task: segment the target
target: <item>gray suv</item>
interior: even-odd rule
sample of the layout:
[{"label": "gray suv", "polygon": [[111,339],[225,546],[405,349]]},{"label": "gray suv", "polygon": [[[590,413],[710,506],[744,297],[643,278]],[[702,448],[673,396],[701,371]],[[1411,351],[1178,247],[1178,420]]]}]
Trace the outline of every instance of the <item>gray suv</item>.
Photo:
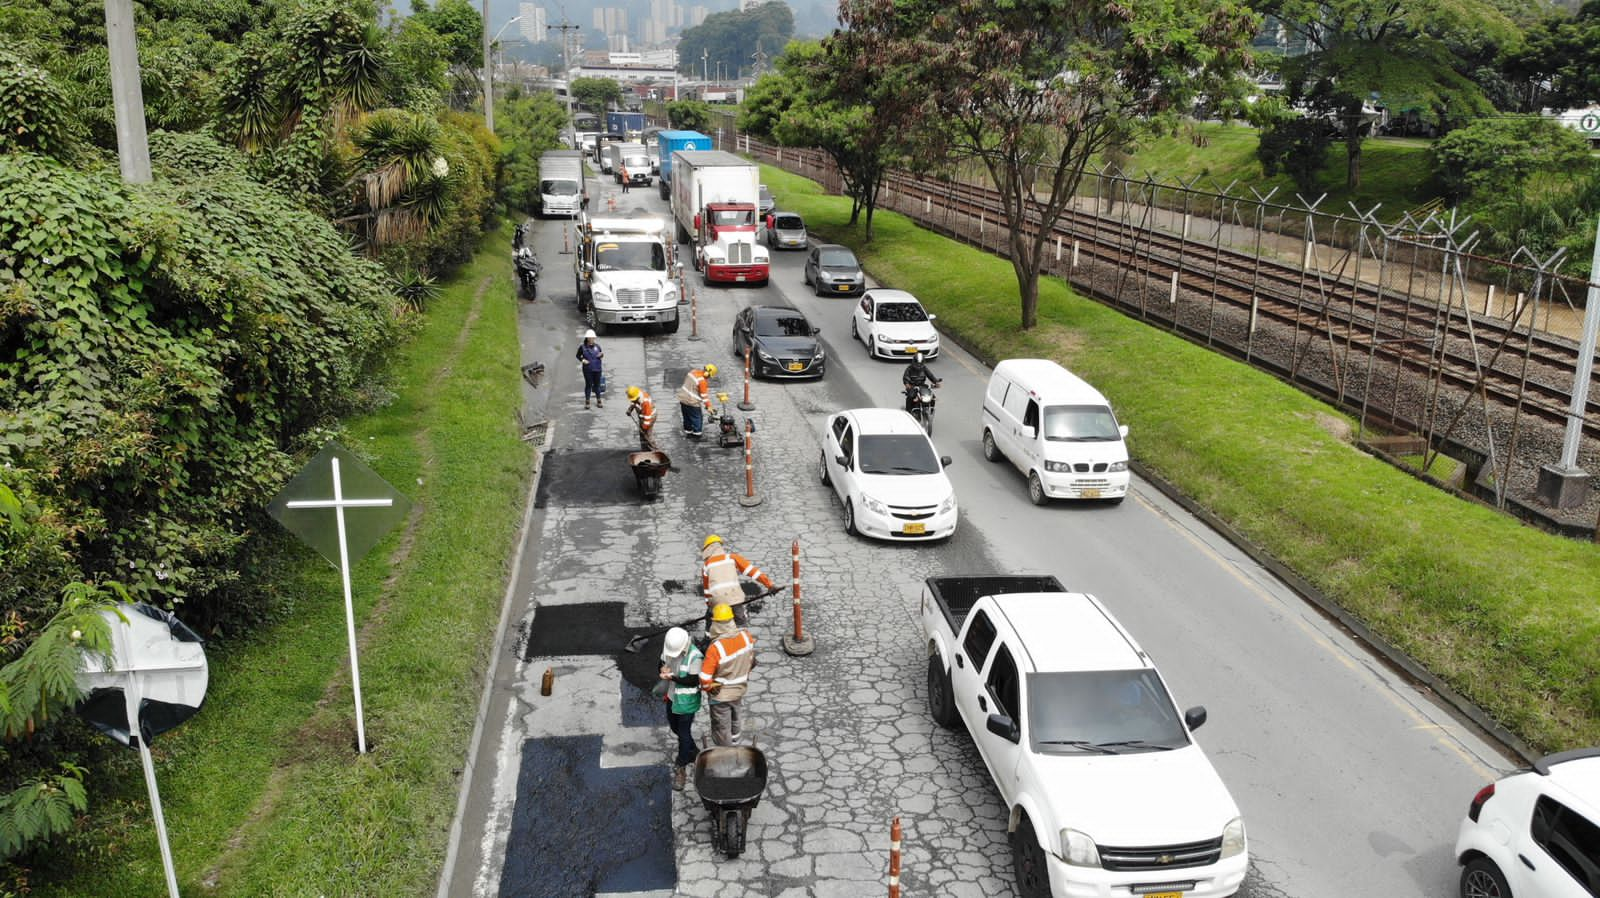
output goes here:
[{"label": "gray suv", "polygon": [[808,235],[802,217],[796,213],[779,211],[767,216],[766,240],[770,248],[775,249],[787,248],[804,249],[808,246]]}]

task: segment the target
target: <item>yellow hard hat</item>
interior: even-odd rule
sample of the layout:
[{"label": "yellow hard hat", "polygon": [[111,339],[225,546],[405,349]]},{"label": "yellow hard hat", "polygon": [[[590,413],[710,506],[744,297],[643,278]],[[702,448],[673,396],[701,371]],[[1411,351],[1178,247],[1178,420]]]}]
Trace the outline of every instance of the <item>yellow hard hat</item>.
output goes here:
[{"label": "yellow hard hat", "polygon": [[734,620],[734,613],[732,609],[729,605],[719,603],[713,607],[711,617],[714,622],[722,622]]},{"label": "yellow hard hat", "polygon": [[627,398],[631,401],[635,401],[641,396],[642,392],[640,388],[636,386],[629,386],[626,391]]},{"label": "yellow hard hat", "polygon": [[703,542],[702,548],[705,548],[717,543],[722,543],[722,538],[718,535],[713,534],[707,536]]},{"label": "yellow hard hat", "polygon": [[718,370],[715,364],[707,363],[704,368],[704,372],[707,377],[714,377],[717,373]]}]

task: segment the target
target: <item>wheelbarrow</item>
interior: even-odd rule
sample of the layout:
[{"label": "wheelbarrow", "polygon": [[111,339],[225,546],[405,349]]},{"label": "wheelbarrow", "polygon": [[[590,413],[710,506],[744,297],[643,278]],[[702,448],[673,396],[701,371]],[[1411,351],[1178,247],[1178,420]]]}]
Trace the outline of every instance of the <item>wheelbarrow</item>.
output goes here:
[{"label": "wheelbarrow", "polygon": [[670,470],[670,460],[664,452],[656,451],[640,451],[628,453],[628,461],[643,497],[647,502],[656,499],[660,493],[662,477]]},{"label": "wheelbarrow", "polygon": [[723,852],[729,859],[737,858],[745,848],[748,821],[752,811],[759,803],[767,778],[767,760],[760,750],[752,746],[718,746],[701,750],[695,760],[694,784],[704,806],[711,816],[714,850]]}]

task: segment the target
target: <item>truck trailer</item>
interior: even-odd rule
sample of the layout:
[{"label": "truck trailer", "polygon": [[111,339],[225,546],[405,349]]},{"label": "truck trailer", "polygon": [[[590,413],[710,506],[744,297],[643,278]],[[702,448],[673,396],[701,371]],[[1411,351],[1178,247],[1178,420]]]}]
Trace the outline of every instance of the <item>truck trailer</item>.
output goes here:
[{"label": "truck trailer", "polygon": [[638,137],[647,125],[647,118],[644,112],[608,111],[605,117],[607,131],[621,134],[630,139]]},{"label": "truck trailer", "polygon": [[768,249],[758,243],[757,211],[759,172],[756,164],[724,151],[678,150],[672,156],[672,208],[679,240],[692,242],[694,267],[701,271],[705,283],[738,283],[767,284],[770,270]]},{"label": "truck trailer", "polygon": [[540,158],[540,190],[541,206],[539,211],[542,216],[576,216],[588,202],[583,156],[579,150],[554,150],[543,153]]},{"label": "truck trailer", "polygon": [[670,200],[671,158],[673,153],[680,150],[711,150],[713,145],[713,138],[699,132],[678,130],[663,130],[656,135],[656,143],[659,158],[658,175],[659,195],[662,200]]}]

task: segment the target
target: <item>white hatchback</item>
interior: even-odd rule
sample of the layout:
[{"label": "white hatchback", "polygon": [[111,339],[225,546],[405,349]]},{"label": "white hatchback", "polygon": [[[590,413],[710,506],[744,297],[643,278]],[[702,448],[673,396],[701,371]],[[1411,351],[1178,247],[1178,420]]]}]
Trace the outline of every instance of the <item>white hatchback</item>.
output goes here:
[{"label": "white hatchback", "polygon": [[940,347],[940,337],[933,325],[936,316],[928,313],[916,298],[907,291],[892,289],[873,289],[865,292],[853,313],[851,327],[852,337],[864,343],[869,357],[895,358],[909,361],[916,352],[922,352],[926,358],[937,357]]},{"label": "white hatchback", "polygon": [[898,409],[862,408],[828,415],[822,430],[819,472],[822,483],[833,487],[843,506],[846,532],[895,541],[946,538],[954,534],[959,516],[953,488],[943,469],[952,462],[948,456],[940,457],[923,429],[908,413]]},{"label": "white hatchback", "polygon": [[1536,761],[1530,770],[1519,771],[1486,786],[1475,795],[1460,826],[1454,853],[1462,867],[1459,889],[1462,898],[1587,898],[1600,894],[1600,747],[1556,753]]}]

